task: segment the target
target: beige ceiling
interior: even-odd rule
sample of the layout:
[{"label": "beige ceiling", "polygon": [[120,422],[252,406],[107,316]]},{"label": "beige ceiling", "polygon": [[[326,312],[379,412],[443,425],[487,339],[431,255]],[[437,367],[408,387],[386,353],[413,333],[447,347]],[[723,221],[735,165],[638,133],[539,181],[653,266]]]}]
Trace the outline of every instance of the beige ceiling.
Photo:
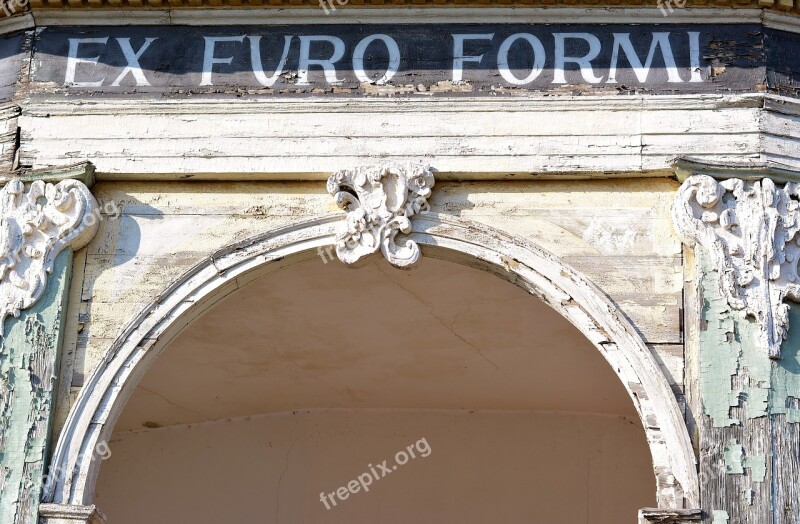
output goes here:
[{"label": "beige ceiling", "polygon": [[494,275],[449,262],[424,257],[419,268],[408,272],[395,269],[377,257],[363,268],[350,269],[337,261],[326,263],[317,258],[256,281],[217,305],[174,340],[142,380],[118,422],[117,431],[131,430],[307,408],[376,408],[580,411],[637,417],[625,390],[596,349],[569,323],[535,297]]}]

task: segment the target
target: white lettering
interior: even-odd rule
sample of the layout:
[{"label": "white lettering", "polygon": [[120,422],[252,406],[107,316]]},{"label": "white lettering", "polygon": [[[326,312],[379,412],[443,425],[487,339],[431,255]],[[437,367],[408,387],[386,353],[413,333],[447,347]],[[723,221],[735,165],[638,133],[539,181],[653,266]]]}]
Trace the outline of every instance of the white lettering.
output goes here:
[{"label": "white lettering", "polygon": [[614,39],[613,48],[607,83],[616,83],[616,74],[619,55],[619,50],[622,49],[626,56],[638,81],[643,83],[647,80],[657,47],[660,47],[666,68],[669,82],[682,82],[674,58],[669,38],[669,32],[654,32],[648,54],[643,66],[636,52],[630,39],[630,33],[614,33]]},{"label": "white lettering", "polygon": [[[566,63],[574,63],[579,65],[581,74],[585,81],[591,83],[598,83],[602,81],[602,77],[598,77],[594,76],[591,60],[595,59],[599,54],[601,50],[601,44],[599,39],[595,36],[589,33],[554,33],[555,45],[555,55],[554,78],[553,83],[567,84],[564,67]],[[585,41],[589,44],[589,52],[582,57],[576,57],[566,56],[565,51],[565,41],[568,39],[581,39]]]},{"label": "white lettering", "polygon": [[689,82],[703,82],[702,73],[700,66],[700,57],[699,32],[693,32],[688,32],[690,44],[690,66],[691,76]]},{"label": "white lettering", "polygon": [[[309,67],[313,65],[322,67],[327,82],[332,85],[342,82],[336,78],[336,70],[334,64],[343,57],[345,49],[345,44],[340,38],[332,36],[322,35],[311,35],[307,36],[299,36],[300,40],[300,52],[297,85],[309,85],[308,78]],[[310,47],[312,42],[327,42],[333,45],[334,49],[332,56],[327,59],[310,59]]]},{"label": "white lettering", "polygon": [[[504,40],[498,51],[498,66],[500,74],[507,82],[517,85],[523,85],[529,83],[539,76],[544,67],[545,59],[545,51],[542,43],[536,36],[526,33],[517,33]],[[508,58],[509,51],[514,42],[522,38],[529,43],[533,51],[534,61],[531,72],[527,77],[520,79],[514,76],[509,67]]]},{"label": "white lettering", "polygon": [[381,40],[386,47],[389,53],[389,61],[386,73],[379,79],[375,83],[379,85],[385,84],[395,75],[399,68],[400,64],[400,53],[399,48],[395,40],[387,35],[383,34],[374,34],[361,40],[356,47],[353,54],[353,67],[355,75],[360,82],[373,82],[367,75],[364,70],[364,55],[369,45],[376,40]]},{"label": "white lettering", "polygon": [[263,71],[263,65],[261,57],[260,42],[262,36],[248,36],[250,43],[251,66],[256,78],[261,85],[267,87],[271,87],[276,81],[278,77],[283,71],[286,65],[288,53],[293,36],[289,35],[285,37],[283,52],[279,62],[273,74],[268,78]]},{"label": "white lettering", "polygon": [[454,43],[453,60],[453,83],[461,82],[463,78],[463,63],[470,62],[480,63],[484,55],[472,56],[464,56],[464,42],[467,40],[490,40],[494,37],[494,33],[489,34],[453,34]]},{"label": "white lettering", "polygon": [[132,74],[137,85],[143,85],[148,86],[150,85],[141,68],[138,60],[146,50],[157,38],[147,38],[142,46],[138,51],[134,51],[130,42],[130,38],[116,38],[127,61],[127,65],[116,79],[111,85],[114,86],[119,86],[121,81],[128,73]]},{"label": "white lettering", "polygon": [[203,68],[201,78],[200,86],[209,86],[213,85],[211,80],[213,67],[216,64],[231,64],[233,57],[219,58],[215,58],[215,47],[218,42],[243,42],[245,36],[210,37],[204,36],[205,46]]},{"label": "white lettering", "polygon": [[102,38],[69,38],[69,47],[64,84],[68,86],[85,87],[90,87],[101,86],[105,77],[98,81],[88,81],[80,82],[76,81],[76,72],[78,64],[87,64],[96,65],[101,55],[90,58],[78,58],[79,46],[82,44],[98,44],[107,45],[108,37]]}]

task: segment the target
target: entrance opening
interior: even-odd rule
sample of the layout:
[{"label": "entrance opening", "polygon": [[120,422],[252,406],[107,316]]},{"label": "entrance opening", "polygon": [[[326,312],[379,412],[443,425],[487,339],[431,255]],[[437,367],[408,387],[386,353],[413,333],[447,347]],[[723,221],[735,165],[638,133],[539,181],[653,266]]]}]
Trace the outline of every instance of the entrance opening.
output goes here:
[{"label": "entrance opening", "polygon": [[253,522],[280,523],[534,522],[608,524],[633,521],[639,508],[656,505],[652,463],[645,434],[629,395],[600,353],[573,325],[537,298],[492,274],[447,261],[425,258],[413,272],[398,271],[378,257],[355,271],[325,257],[297,264],[250,283],[210,309],[173,340],[142,379],[120,415],[109,443],[111,456],[101,467],[94,500],[113,524]]}]

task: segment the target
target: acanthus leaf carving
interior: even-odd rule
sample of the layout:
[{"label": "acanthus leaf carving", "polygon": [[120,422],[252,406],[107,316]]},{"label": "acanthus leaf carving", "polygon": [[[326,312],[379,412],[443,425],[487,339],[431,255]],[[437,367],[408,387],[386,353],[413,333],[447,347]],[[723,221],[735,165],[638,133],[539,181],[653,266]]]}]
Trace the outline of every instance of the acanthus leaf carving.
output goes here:
[{"label": "acanthus leaf carving", "polygon": [[428,198],[435,183],[432,169],[426,165],[411,164],[403,166],[392,165],[359,167],[339,171],[330,176],[327,183],[327,191],[335,197],[338,206],[347,212],[346,220],[336,232],[336,252],[339,259],[350,265],[364,257],[380,250],[386,259],[396,267],[405,268],[414,267],[422,254],[416,242],[408,238],[398,243],[398,233],[410,234],[412,217],[429,209]]},{"label": "acanthus leaf carving", "polygon": [[27,190],[20,179],[11,179],[0,190],[0,333],[4,333],[4,321],[9,316],[19,317],[20,312],[34,305],[41,297],[45,290],[48,276],[52,272],[56,257],[67,247],[78,249],[86,245],[97,231],[99,213],[97,203],[89,190],[83,183],[76,180],[65,180],[53,185],[40,180],[32,182]]},{"label": "acanthus leaf carving", "polygon": [[742,311],[757,321],[760,327],[762,344],[770,358],[776,359],[781,357],[781,345],[788,333],[789,323],[787,300],[800,300],[800,278],[797,267],[800,250],[800,186],[792,182],[778,187],[769,177],[756,181],[733,179],[718,181],[708,175],[693,175],[686,180],[678,191],[673,210],[673,219],[676,230],[688,245],[700,244],[706,249],[719,276],[719,289],[732,309]]}]

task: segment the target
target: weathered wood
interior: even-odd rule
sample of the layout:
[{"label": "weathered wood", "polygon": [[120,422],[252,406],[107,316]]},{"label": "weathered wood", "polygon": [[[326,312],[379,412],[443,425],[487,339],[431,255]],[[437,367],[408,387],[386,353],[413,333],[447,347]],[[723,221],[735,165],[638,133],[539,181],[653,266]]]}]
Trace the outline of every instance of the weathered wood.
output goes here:
[{"label": "weathered wood", "polygon": [[[769,387],[771,362],[765,352],[758,347],[758,329],[739,312],[732,312],[719,291],[716,281],[717,275],[706,260],[701,248],[694,255],[700,257],[700,270],[692,294],[698,298],[691,306],[701,309],[687,318],[697,319],[698,332],[696,342],[692,341],[692,385],[696,384],[699,397],[691,396],[690,403],[699,446],[701,505],[709,523],[717,512],[726,512],[732,522],[747,524],[761,524],[772,521],[773,464],[771,457],[774,452],[771,436],[771,420],[756,393],[759,387]],[[735,362],[733,367],[725,367],[728,361]]]},{"label": "weathered wood", "polygon": [[624,173],[645,176],[657,170],[666,175],[675,156],[689,154],[698,157],[726,156],[729,161],[757,157],[761,152],[759,100],[750,97],[697,95],[689,97],[612,97],[556,99],[494,100],[362,100],[357,104],[315,100],[304,103],[197,101],[143,101],[133,105],[125,101],[71,102],[60,97],[28,105],[21,125],[20,163],[36,168],[68,164],[89,159],[96,165],[99,179],[146,178],[161,180],[187,176],[232,180],[310,178],[323,179],[341,167],[374,162],[376,158],[401,162],[425,158],[441,172],[441,178],[494,177],[522,178],[547,175],[559,176]]},{"label": "weathered wood", "polygon": [[29,57],[28,51],[30,44],[30,36],[21,32],[0,37],[0,103],[7,103],[14,99],[22,75],[24,63]]},{"label": "weathered wood", "polygon": [[16,168],[16,158],[18,147],[19,134],[18,133],[18,121],[21,111],[20,107],[14,103],[10,103],[0,107],[0,171],[9,172]]},{"label": "weathered wood", "polygon": [[775,393],[782,405],[775,406],[776,413],[771,415],[772,456],[770,457],[774,468],[773,478],[774,502],[774,524],[788,524],[796,522],[800,511],[800,486],[797,481],[800,474],[800,424],[798,399],[800,398],[800,305],[792,303],[789,314],[790,318],[789,334],[782,348],[782,360],[773,363],[773,377]]},{"label": "weathered wood", "polygon": [[794,96],[800,95],[800,73],[796,70],[797,58],[800,54],[800,35],[786,32],[777,31],[773,29],[765,29],[764,34],[765,47],[767,62],[767,84],[769,88],[779,93]]},{"label": "weathered wood", "polygon": [[71,270],[72,252],[67,249],[59,255],[47,288],[41,299],[30,309],[22,312],[20,317],[7,320],[5,327],[5,335],[0,343],[0,447],[3,451],[0,466],[0,522],[7,524],[29,524],[37,521],[39,497],[43,485],[55,400],[56,383],[59,375],[60,351]]},{"label": "weathered wood", "polygon": [[702,520],[702,515],[700,509],[671,509],[649,508],[644,508],[639,511],[639,520],[640,524],[682,524]]}]

